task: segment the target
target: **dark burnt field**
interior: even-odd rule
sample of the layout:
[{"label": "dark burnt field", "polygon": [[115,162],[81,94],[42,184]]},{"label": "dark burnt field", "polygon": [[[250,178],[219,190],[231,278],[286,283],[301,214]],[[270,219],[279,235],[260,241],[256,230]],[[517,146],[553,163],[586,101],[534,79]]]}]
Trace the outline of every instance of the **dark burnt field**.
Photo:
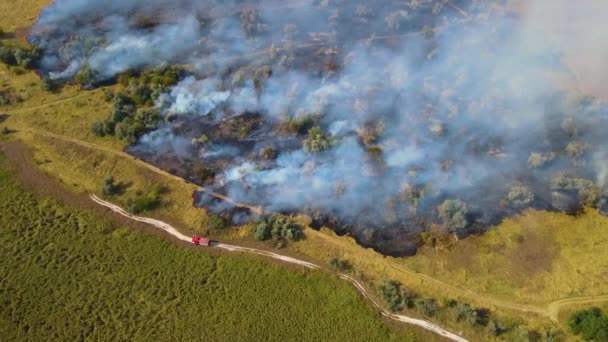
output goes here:
[{"label": "dark burnt field", "polygon": [[[105,82],[119,82],[124,88],[109,98],[114,108],[109,118],[92,128],[98,135],[114,135],[130,143],[126,152],[239,202],[287,214],[304,212],[312,218],[313,227],[329,226],[339,234],[351,234],[360,244],[389,255],[414,255],[424,236],[443,237],[481,233],[506,217],[530,208],[576,213],[585,206],[606,210],[604,187],[608,169],[605,132],[608,127],[608,107],[601,101],[573,91],[562,84],[573,81],[573,73],[561,63],[561,50],[567,43],[549,39],[546,33],[531,29],[501,1],[446,1],[440,0],[356,2],[352,1],[228,2],[112,2],[105,6],[78,7],[74,1],[60,0],[43,12],[29,40],[45,50],[40,72],[47,78],[65,81],[74,79],[89,88]],[[194,194],[195,204],[238,224],[259,219],[254,214],[205,193]],[[181,66],[179,73],[168,66]]]}]

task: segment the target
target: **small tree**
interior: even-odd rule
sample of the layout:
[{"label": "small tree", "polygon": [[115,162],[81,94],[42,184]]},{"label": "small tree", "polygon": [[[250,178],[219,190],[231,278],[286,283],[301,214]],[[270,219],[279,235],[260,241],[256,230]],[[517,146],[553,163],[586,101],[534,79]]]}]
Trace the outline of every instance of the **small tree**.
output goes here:
[{"label": "small tree", "polygon": [[440,308],[438,304],[435,299],[429,298],[420,298],[415,301],[415,307],[417,311],[426,316],[431,317],[435,315],[439,310]]},{"label": "small tree", "polygon": [[272,160],[276,158],[277,156],[277,152],[271,146],[267,146],[260,150],[259,154],[262,159],[268,160]]},{"label": "small tree", "polygon": [[579,141],[573,141],[568,144],[565,149],[566,154],[571,158],[573,162],[578,163],[585,154],[589,149],[591,147],[587,144]]},{"label": "small tree", "polygon": [[575,335],[581,335],[584,340],[591,341],[608,341],[608,316],[600,309],[596,307],[590,309],[578,311],[571,315],[568,321],[568,326]]},{"label": "small tree", "polygon": [[76,75],[74,79],[79,84],[84,87],[91,87],[96,81],[98,76],[98,72],[87,65],[84,65]]},{"label": "small tree", "polygon": [[468,215],[468,209],[466,204],[460,200],[445,200],[438,208],[438,212],[444,226],[447,230],[451,232],[455,232],[464,229],[468,224],[467,213]]}]

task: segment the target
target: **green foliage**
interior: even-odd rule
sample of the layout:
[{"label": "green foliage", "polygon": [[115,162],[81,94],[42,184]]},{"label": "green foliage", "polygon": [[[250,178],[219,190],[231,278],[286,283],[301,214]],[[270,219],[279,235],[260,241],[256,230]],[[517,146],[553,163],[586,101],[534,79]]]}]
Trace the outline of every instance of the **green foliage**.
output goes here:
[{"label": "green foliage", "polygon": [[319,127],[315,126],[309,130],[307,138],[303,142],[303,148],[305,152],[313,154],[318,153],[331,148],[333,141],[331,137],[325,134]]},{"label": "green foliage", "polygon": [[[477,326],[483,323],[480,311],[479,311],[474,307],[467,303],[463,303],[457,302],[452,308],[452,317],[454,321],[458,322],[463,321],[472,326]],[[498,329],[495,325],[493,329]]]},{"label": "green foliage", "polygon": [[50,92],[54,92],[58,91],[61,86],[61,83],[56,80],[49,78],[44,78],[42,81],[42,88],[46,91]]},{"label": "green foliage", "polygon": [[407,185],[403,186],[400,192],[400,200],[407,203],[412,207],[416,208],[424,196],[427,189],[419,186],[413,185]]},{"label": "green foliage", "polygon": [[[107,341],[169,341],[194,341],[202,339],[236,341],[285,341],[301,335],[311,340],[360,341],[413,341],[416,336],[391,332],[348,283],[328,277],[322,273],[289,269],[242,255],[212,256],[199,249],[185,248],[153,235],[114,226],[107,220],[88,211],[80,211],[63,206],[50,199],[37,197],[19,187],[5,170],[0,170],[0,275],[0,331],[4,341],[73,341],[84,340]],[[289,298],[289,306],[276,298]]]},{"label": "green foliage", "polygon": [[162,188],[158,184],[154,184],[151,188],[148,193],[131,198],[127,202],[127,209],[130,213],[137,214],[145,211],[149,211],[155,209],[160,206],[161,202],[161,198]]},{"label": "green foliage", "polygon": [[333,268],[338,271],[343,272],[349,271],[352,269],[352,265],[346,260],[341,259],[337,258],[331,258],[328,263]]},{"label": "green foliage", "polygon": [[468,212],[468,209],[466,204],[460,200],[445,200],[438,208],[438,212],[443,224],[448,231],[453,232],[464,229],[468,224],[467,216]]},{"label": "green foliage", "polygon": [[572,192],[578,195],[579,199],[583,205],[594,207],[597,206],[601,193],[601,191],[598,186],[596,186],[594,182],[586,179],[564,176],[558,176],[551,181],[551,191],[557,191]]},{"label": "green foliage", "polygon": [[254,234],[254,238],[260,241],[271,239],[275,240],[296,241],[304,238],[303,230],[301,226],[292,222],[288,217],[280,214],[274,214],[267,219],[262,221],[255,225],[253,233]]},{"label": "green foliage", "polygon": [[568,326],[575,335],[581,335],[584,340],[591,341],[608,341],[608,316],[600,308],[595,307],[590,309],[578,311],[571,315],[568,321]]},{"label": "green foliage", "polygon": [[528,206],[534,200],[534,196],[532,192],[528,188],[520,184],[512,186],[508,194],[507,195],[507,199],[512,207],[517,208],[523,208]]}]

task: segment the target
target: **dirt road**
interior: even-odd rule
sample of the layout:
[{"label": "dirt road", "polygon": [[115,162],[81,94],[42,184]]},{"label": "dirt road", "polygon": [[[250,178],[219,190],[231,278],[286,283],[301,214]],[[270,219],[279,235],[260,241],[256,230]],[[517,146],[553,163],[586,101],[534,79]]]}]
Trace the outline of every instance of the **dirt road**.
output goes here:
[{"label": "dirt road", "polygon": [[[353,284],[358,291],[367,299],[371,302],[376,309],[385,317],[397,321],[417,326],[423,329],[433,332],[451,340],[459,342],[465,342],[469,341],[458,335],[448,331],[431,322],[402,315],[393,314],[387,311],[373,298],[362,284],[348,275],[344,274],[339,274],[340,278]],[[170,225],[162,221],[150,218],[132,215],[119,206],[103,200],[92,193],[90,197],[93,201],[119,214],[136,221],[146,223],[152,226],[160,229],[180,240],[190,242],[192,238],[181,233],[176,229]],[[302,260],[287,256],[263,250],[221,243],[216,243],[212,246],[234,252],[239,252],[260,255],[311,269],[322,269],[319,265]]]}]

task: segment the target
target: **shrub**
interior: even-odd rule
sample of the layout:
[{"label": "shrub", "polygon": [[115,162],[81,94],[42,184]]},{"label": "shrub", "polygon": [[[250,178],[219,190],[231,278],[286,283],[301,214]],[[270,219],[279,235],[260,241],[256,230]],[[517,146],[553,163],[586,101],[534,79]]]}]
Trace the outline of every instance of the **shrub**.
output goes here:
[{"label": "shrub", "polygon": [[566,154],[570,157],[573,161],[578,162],[590,148],[590,145],[587,144],[579,141],[573,141],[568,144],[565,149]]},{"label": "shrub", "polygon": [[468,224],[467,213],[468,215],[468,209],[466,204],[460,200],[445,200],[438,208],[438,212],[444,226],[448,231],[453,232],[464,229]]},{"label": "shrub", "polygon": [[262,159],[268,160],[272,160],[276,158],[277,156],[277,152],[271,146],[267,146],[260,150],[259,154]]},{"label": "shrub", "polygon": [[114,180],[113,176],[107,176],[104,180],[102,188],[102,194],[105,196],[112,196],[119,192],[119,186],[115,184],[115,180]]},{"label": "shrub", "polygon": [[331,137],[327,136],[319,127],[315,126],[309,130],[307,138],[303,142],[303,148],[305,152],[312,154],[321,152],[330,148],[333,143]]},{"label": "shrub", "polygon": [[414,305],[417,311],[426,316],[431,317],[435,315],[439,310],[440,308],[438,304],[435,299],[429,298],[420,298],[415,301]]},{"label": "shrub", "polygon": [[86,88],[91,87],[95,84],[96,81],[98,76],[98,72],[87,65],[84,65],[76,75],[74,79],[77,83]]},{"label": "shrub", "polygon": [[399,311],[407,307],[411,307],[414,301],[415,295],[414,293],[406,289],[401,288],[401,284],[397,281],[393,280],[388,280],[381,285],[380,289],[380,293],[388,308],[392,311]]},{"label": "shrub", "polygon": [[529,155],[528,161],[528,165],[533,168],[539,168],[543,166],[547,163],[555,159],[556,155],[552,152],[543,153],[533,152]]},{"label": "shrub", "polygon": [[336,270],[341,272],[348,271],[352,269],[352,265],[346,260],[343,260],[338,258],[331,258],[329,261],[329,265]]},{"label": "shrub", "polygon": [[598,186],[596,186],[594,182],[586,179],[564,176],[558,176],[552,180],[550,188],[553,191],[569,192],[577,194],[580,202],[584,205],[588,206],[595,207],[600,199],[601,191]]},{"label": "shrub", "polygon": [[594,341],[608,341],[608,317],[600,308],[595,307],[590,309],[578,311],[571,315],[567,323],[572,332],[576,335],[581,335],[585,340]]}]

